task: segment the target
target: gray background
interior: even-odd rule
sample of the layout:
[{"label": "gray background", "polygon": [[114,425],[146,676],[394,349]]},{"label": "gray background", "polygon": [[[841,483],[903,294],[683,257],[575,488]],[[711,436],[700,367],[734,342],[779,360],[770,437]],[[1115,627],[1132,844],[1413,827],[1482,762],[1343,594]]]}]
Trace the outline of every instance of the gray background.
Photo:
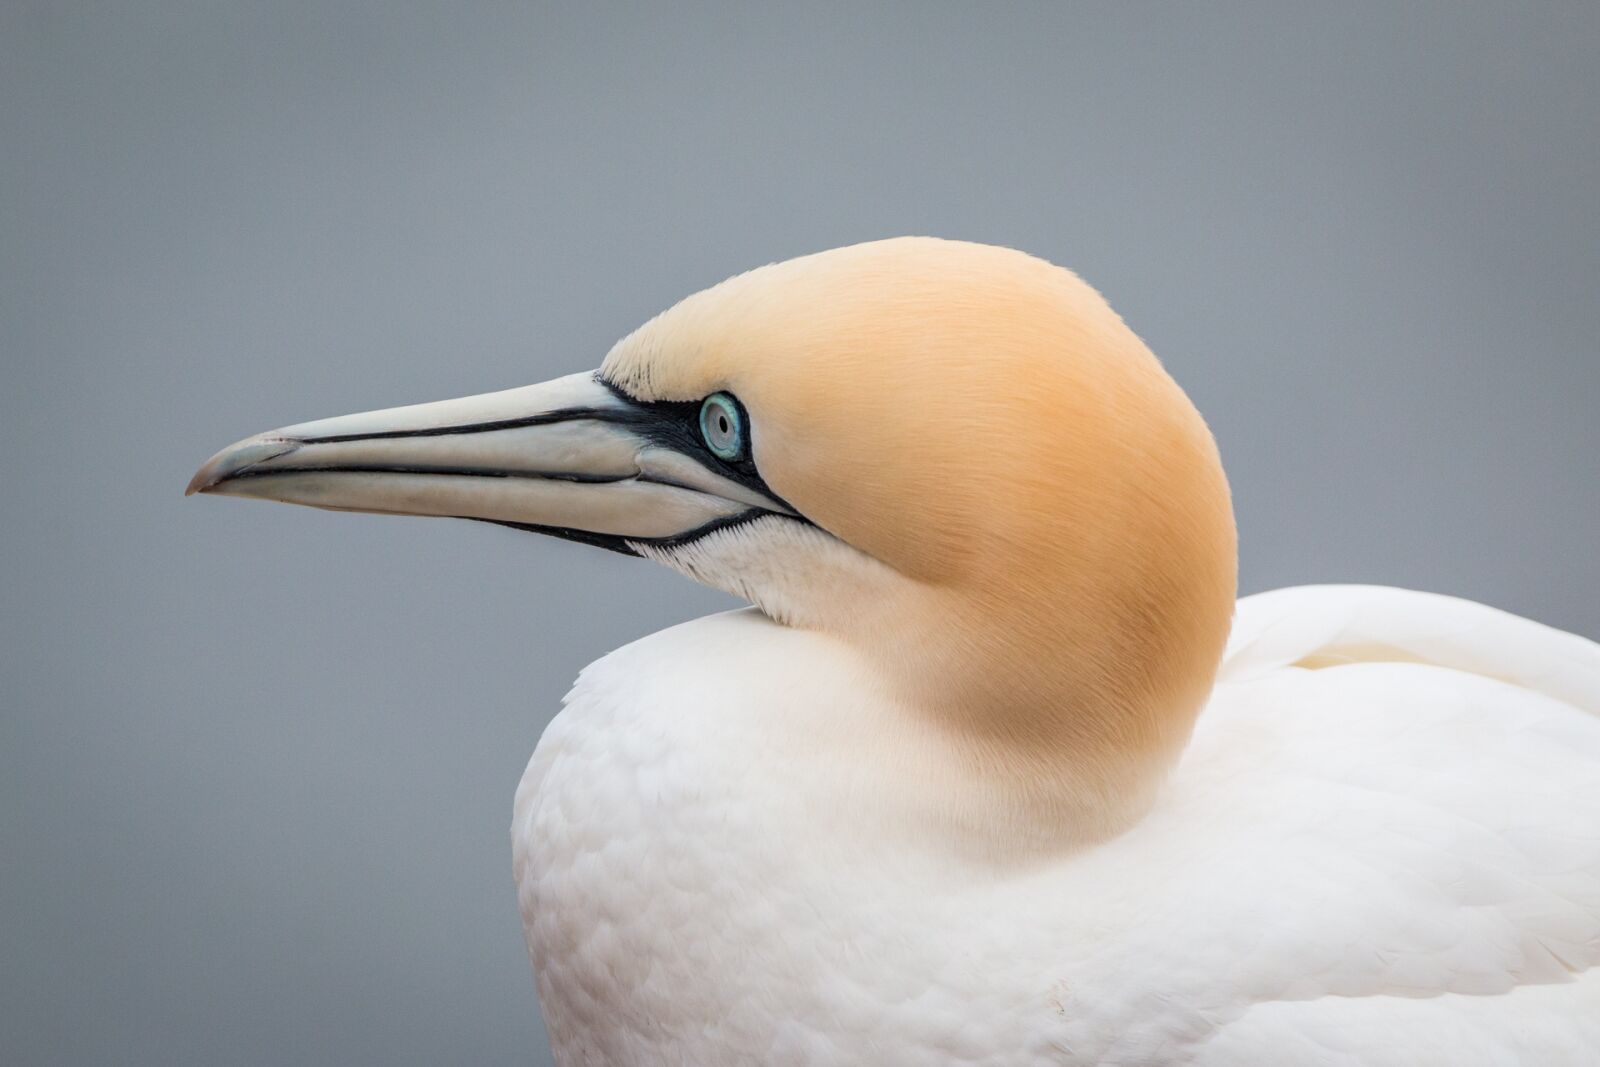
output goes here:
[{"label": "gray background", "polygon": [[676,298],[750,265],[862,239],[922,232],[1017,245],[1074,267],[1103,290],[1190,390],[1218,433],[1238,497],[1245,591],[1304,581],[1378,581],[1463,594],[1598,637],[1600,325],[1600,4],[957,5],[649,7],[348,3],[82,5],[0,2],[0,598],[0,1059],[9,1064],[546,1063],[508,870],[510,793],[543,725],[581,664],[641,634],[729,603],[648,564],[495,528],[180,497],[198,462],[240,436],[305,418],[517,385],[594,365],[616,337]]}]

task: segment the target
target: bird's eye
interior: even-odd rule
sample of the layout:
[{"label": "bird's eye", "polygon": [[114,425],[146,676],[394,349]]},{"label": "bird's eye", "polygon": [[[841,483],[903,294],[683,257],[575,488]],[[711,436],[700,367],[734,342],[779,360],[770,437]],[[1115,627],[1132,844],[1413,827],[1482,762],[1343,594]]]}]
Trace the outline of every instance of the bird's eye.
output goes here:
[{"label": "bird's eye", "polygon": [[738,404],[730,394],[718,392],[709,396],[704,400],[700,411],[699,422],[702,438],[712,453],[722,460],[733,461],[743,458],[746,446],[741,410]]}]

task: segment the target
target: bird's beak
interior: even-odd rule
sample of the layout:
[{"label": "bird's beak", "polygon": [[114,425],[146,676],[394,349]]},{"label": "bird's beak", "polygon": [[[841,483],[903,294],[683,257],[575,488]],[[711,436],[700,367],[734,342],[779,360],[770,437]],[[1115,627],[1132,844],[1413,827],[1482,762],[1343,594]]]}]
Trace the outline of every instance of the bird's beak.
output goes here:
[{"label": "bird's beak", "polygon": [[268,499],[338,510],[470,518],[544,532],[635,555],[641,545],[675,544],[766,514],[793,515],[752,473],[719,462],[705,448],[696,430],[697,403],[634,402],[587,372],[531,386],[452,400],[374,411],[295,425],[240,441],[213,456],[196,472],[186,491]]}]

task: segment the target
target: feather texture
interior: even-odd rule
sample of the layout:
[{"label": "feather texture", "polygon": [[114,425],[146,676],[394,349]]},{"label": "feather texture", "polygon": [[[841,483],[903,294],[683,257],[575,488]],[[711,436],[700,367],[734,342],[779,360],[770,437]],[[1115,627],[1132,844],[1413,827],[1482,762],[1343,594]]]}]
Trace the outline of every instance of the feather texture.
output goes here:
[{"label": "feather texture", "polygon": [[1466,601],[1389,589],[1325,586],[1245,598],[1220,680],[1186,753],[1146,819],[1100,846],[973,853],[918,811],[937,788],[893,759],[894,731],[876,732],[873,698],[848,647],[744,612],[687,623],[622,649],[587,669],[540,746],[519,790],[513,831],[519,894],[553,1043],[561,1064],[697,1063],[1088,1065],[1594,1064],[1600,1056],[1600,647]]}]

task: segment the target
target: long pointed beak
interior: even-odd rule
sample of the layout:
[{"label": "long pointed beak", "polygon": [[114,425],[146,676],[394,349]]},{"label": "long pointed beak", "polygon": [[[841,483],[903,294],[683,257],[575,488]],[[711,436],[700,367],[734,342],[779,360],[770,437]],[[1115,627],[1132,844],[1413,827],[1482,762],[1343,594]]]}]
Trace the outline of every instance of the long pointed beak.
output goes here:
[{"label": "long pointed beak", "polygon": [[767,513],[794,515],[757,480],[718,463],[703,447],[693,429],[693,404],[642,404],[617,393],[587,372],[532,386],[453,400],[375,411],[300,424],[245,439],[217,453],[196,472],[186,491],[274,500],[336,510],[469,518],[535,530],[637,555],[637,545],[679,543]]}]

